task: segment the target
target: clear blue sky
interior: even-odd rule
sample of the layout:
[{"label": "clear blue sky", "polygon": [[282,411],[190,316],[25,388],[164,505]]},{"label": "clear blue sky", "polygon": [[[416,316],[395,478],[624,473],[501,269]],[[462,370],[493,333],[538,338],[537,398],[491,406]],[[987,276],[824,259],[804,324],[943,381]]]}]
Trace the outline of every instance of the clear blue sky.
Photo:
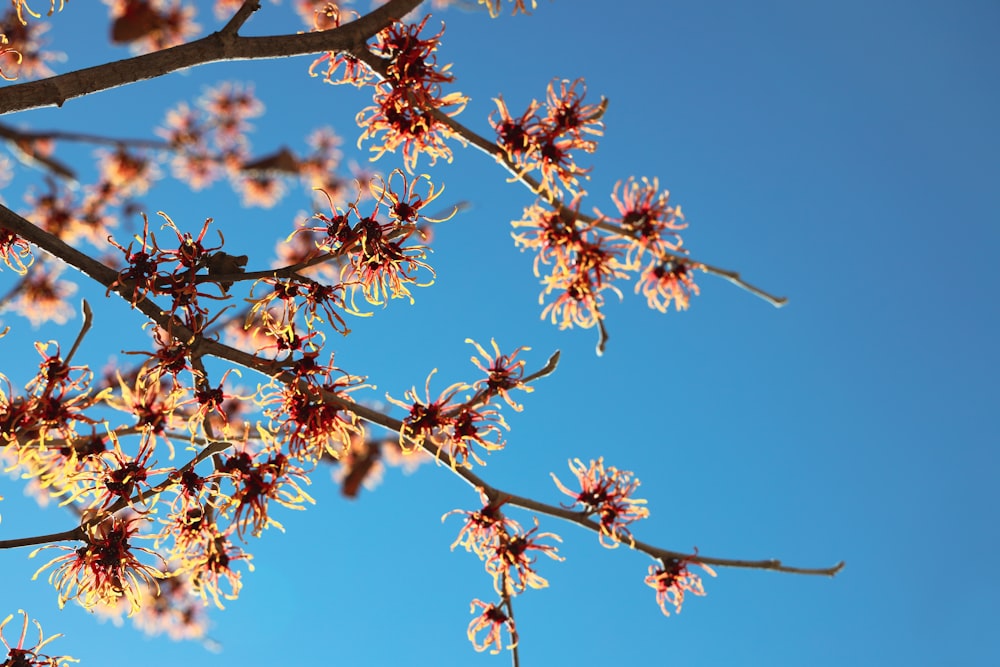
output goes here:
[{"label": "clear blue sky", "polygon": [[[611,99],[584,207],[613,208],[607,193],[628,175],[658,177],[691,222],[684,238],[696,259],[741,271],[748,280],[791,298],[780,310],[711,276],[700,276],[702,294],[687,313],[657,314],[632,294],[606,308],[611,340],[603,358],[594,356],[594,331],[559,332],[540,319],[531,259],[512,246],[508,225],[532,199],[487,158],[467,149],[430,173],[448,186],[444,199],[471,201],[473,208],[437,228],[432,261],[439,277],[411,306],[395,302],[336,345],[338,363],[398,397],[437,366],[440,385],[471,377],[465,337],[533,347],[528,366],[539,366],[558,347],[563,361],[511,417],[507,451],[490,459],[484,475],[502,488],[560,503],[548,472],[567,478],[566,459],[599,457],[640,477],[652,516],[634,532],[649,543],[721,557],[771,558],[806,567],[848,562],[835,580],[720,568],[705,597],[688,599],[681,614],[664,618],[642,580],[650,559],[626,549],[604,550],[593,535],[547,518],[541,526],[562,536],[565,562],[540,564],[551,586],[516,599],[523,665],[1000,665],[996,635],[998,466],[997,216],[1000,13],[993,2],[764,3],[542,1],[531,17],[449,11],[441,61],[455,63],[456,87],[473,98],[461,119],[483,132],[497,92],[517,111],[556,77],[585,77],[591,94]],[[24,551],[1,552],[0,617],[24,606],[49,631],[67,635],[52,647],[94,665],[260,665],[302,661],[359,665],[508,665],[508,657],[478,656],[465,640],[469,599],[492,596],[491,581],[473,555],[448,550],[461,522],[438,520],[451,508],[477,508],[476,495],[443,469],[424,468],[408,478],[393,470],[379,489],[347,503],[321,471],[310,489],[318,507],[277,516],[288,529],[250,544],[258,570],[246,576],[242,598],[211,617],[221,654],[97,622],[77,607],[59,613],[51,586],[27,580],[38,565]],[[3,121],[130,135],[148,134],[169,106],[220,80],[254,80],[268,113],[256,122],[259,154],[288,143],[299,149],[311,126],[332,123],[356,161],[354,117],[365,95],[307,79],[308,58],[280,62],[214,65]],[[213,216],[233,243],[254,250],[259,267],[306,199],[298,192],[273,211],[243,210],[224,187],[193,196],[169,181],[142,200],[192,231]],[[52,21],[69,70],[115,57],[90,42],[88,7],[72,3]],[[0,478],[0,537],[69,527],[70,517],[49,509],[38,520],[13,481]],[[86,342],[95,364],[138,344],[117,338],[140,321],[101,295],[95,299],[99,333]],[[1,317],[17,331],[1,343],[5,374],[24,379],[33,336],[70,342],[78,325],[32,329],[9,312]],[[295,29],[287,7],[266,3],[246,30]],[[20,180],[2,193],[17,204]],[[0,293],[14,277],[3,272]]]}]

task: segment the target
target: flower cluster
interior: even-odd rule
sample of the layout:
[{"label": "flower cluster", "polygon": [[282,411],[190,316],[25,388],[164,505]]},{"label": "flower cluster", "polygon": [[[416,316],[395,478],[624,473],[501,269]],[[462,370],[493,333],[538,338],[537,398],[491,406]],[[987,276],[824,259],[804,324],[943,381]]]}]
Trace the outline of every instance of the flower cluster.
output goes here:
[{"label": "flower cluster", "polygon": [[[525,231],[513,233],[515,244],[523,250],[530,249],[536,251],[535,274],[542,278],[543,288],[539,301],[543,304],[548,296],[552,298],[542,311],[542,318],[547,317],[561,328],[576,326],[587,328],[595,326],[603,317],[601,310],[604,300],[603,291],[610,290],[620,295],[620,291],[612,284],[614,280],[627,277],[628,266],[625,262],[625,241],[600,234],[596,229],[579,226],[575,212],[570,209],[552,210],[536,203],[525,210],[522,220],[513,222],[514,227]],[[542,264],[550,267],[546,275],[541,274]]]},{"label": "flower cluster", "polygon": [[374,161],[386,153],[401,149],[406,167],[411,172],[415,170],[419,155],[426,155],[433,165],[439,157],[451,161],[452,154],[446,138],[461,138],[441,117],[454,117],[464,109],[468,99],[458,92],[443,93],[442,84],[454,82],[449,65],[438,67],[436,53],[445,27],[432,37],[422,39],[420,35],[429,17],[417,24],[395,23],[377,35],[372,52],[387,63],[383,80],[374,86],[373,105],[361,111],[356,121],[364,130],[359,139],[359,147],[366,139],[377,139],[371,150]]},{"label": "flower cluster", "polygon": [[505,445],[501,433],[509,428],[499,411],[489,404],[479,405],[467,396],[460,402],[451,402],[456,394],[472,387],[463,383],[455,383],[443,391],[436,400],[430,398],[430,382],[436,369],[426,379],[424,399],[418,395],[415,388],[404,393],[405,402],[386,396],[390,402],[409,411],[400,428],[399,444],[404,452],[420,447],[440,457],[446,455],[452,466],[471,467],[472,461],[485,466],[485,462],[474,449],[480,447],[488,452],[501,450]]},{"label": "flower cluster", "polygon": [[686,227],[680,208],[669,204],[669,191],[660,190],[658,180],[631,179],[617,183],[612,194],[618,216],[606,216],[598,210],[595,218],[579,214],[579,196],[568,206],[549,207],[537,202],[525,209],[522,219],[513,221],[515,246],[535,253],[534,272],[542,281],[543,288],[539,301],[546,304],[541,315],[563,328],[596,326],[602,321],[603,292],[609,290],[621,296],[613,281],[630,278],[636,271],[635,292],[642,293],[650,307],[665,313],[671,303],[679,310],[687,308],[691,295],[700,292],[694,281],[694,270],[703,267],[688,258],[679,233]]},{"label": "flower cluster", "polygon": [[[425,176],[419,176],[411,182],[401,170],[394,170],[386,180],[376,177],[369,182],[369,191],[375,202],[370,213],[359,208],[360,197],[343,209],[334,205],[332,198],[328,196],[331,212],[330,216],[320,213],[313,216],[324,226],[301,227],[292,234],[315,233],[324,235],[317,245],[318,249],[327,254],[327,258],[341,260],[340,283],[351,288],[351,311],[356,312],[354,294],[360,292],[365,300],[372,305],[383,305],[391,298],[407,298],[414,301],[408,285],[426,286],[432,283],[419,283],[415,272],[426,269],[433,277],[433,270],[424,260],[427,250],[424,244],[404,245],[414,236],[421,237],[422,221],[435,222],[440,221],[429,217],[422,210],[441,194]],[[422,180],[427,180],[427,195],[420,195],[416,189]],[[383,205],[386,209],[387,221],[379,215]],[[401,187],[393,184],[395,180],[402,180]]]},{"label": "flower cluster", "polygon": [[536,518],[534,528],[526,531],[515,521],[505,516],[501,510],[505,500],[491,501],[483,493],[484,507],[474,512],[455,510],[446,514],[444,518],[455,513],[465,515],[466,521],[451,548],[461,545],[484,561],[485,571],[492,576],[496,592],[505,597],[516,595],[530,588],[538,589],[546,587],[549,583],[534,569],[538,554],[543,554],[557,561],[562,560],[555,545],[543,543],[549,538],[561,543],[560,538],[553,533],[538,533],[539,526]]},{"label": "flower cluster", "polygon": [[606,104],[584,104],[586,89],[582,80],[569,81],[556,79],[549,84],[544,105],[533,100],[525,112],[514,119],[501,95],[496,98],[498,116],[491,114],[490,122],[497,134],[497,144],[519,177],[536,170],[540,173],[540,190],[555,196],[564,188],[573,194],[579,191],[580,181],[590,171],[577,165],[574,150],[592,154],[596,149],[596,142],[591,138],[603,134],[603,125],[600,121]]},{"label": "flower cluster", "polygon": [[630,472],[621,471],[614,467],[605,467],[602,457],[586,466],[578,459],[569,462],[569,466],[579,482],[580,491],[569,490],[552,472],[552,477],[559,489],[575,500],[570,507],[581,506],[587,514],[597,516],[600,527],[599,538],[603,546],[615,548],[623,541],[635,543],[628,526],[632,523],[649,516],[645,500],[632,497],[640,483]]},{"label": "flower cluster", "polygon": [[611,196],[618,211],[618,216],[603,218],[617,224],[630,244],[626,264],[633,270],[642,270],[634,288],[636,293],[642,292],[650,307],[665,313],[671,301],[679,311],[688,307],[691,294],[698,294],[699,290],[693,279],[693,270],[698,266],[685,258],[686,253],[679,232],[687,226],[680,208],[670,205],[670,192],[660,189],[658,179],[637,181],[630,177],[625,183],[617,183]]}]

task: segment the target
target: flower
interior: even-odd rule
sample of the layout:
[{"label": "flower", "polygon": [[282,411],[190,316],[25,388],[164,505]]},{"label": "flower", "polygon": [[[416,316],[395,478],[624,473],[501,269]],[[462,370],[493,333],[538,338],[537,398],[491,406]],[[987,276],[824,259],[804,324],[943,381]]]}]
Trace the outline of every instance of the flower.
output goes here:
[{"label": "flower", "polygon": [[699,265],[678,258],[662,262],[654,261],[644,270],[639,280],[636,281],[635,292],[641,292],[645,296],[650,307],[665,313],[672,301],[677,310],[685,310],[689,305],[691,294],[698,295],[700,291],[693,278],[693,268]]},{"label": "flower", "polygon": [[[0,50],[0,62],[4,67],[13,66],[13,75],[6,75],[2,77],[7,80],[19,79],[23,80],[50,76],[54,74],[53,70],[49,67],[49,63],[64,59],[65,55],[61,53],[50,51],[43,36],[51,27],[46,23],[27,23],[21,13],[21,7],[27,7],[23,0],[15,0],[16,12],[13,8],[0,17],[0,33],[6,37]],[[32,16],[39,16],[27,9]]]},{"label": "flower", "polygon": [[50,656],[40,652],[45,646],[63,635],[59,634],[44,638],[41,626],[36,620],[35,624],[39,633],[37,642],[28,649],[25,644],[29,622],[29,617],[25,611],[19,609],[18,613],[22,614],[24,621],[17,645],[12,647],[3,636],[3,628],[14,618],[13,614],[8,615],[0,624],[0,639],[7,650],[6,660],[2,665],[13,667],[64,667],[67,663],[80,661],[68,656]]},{"label": "flower", "polygon": [[510,596],[530,588],[540,589],[548,586],[548,581],[535,571],[534,564],[537,558],[532,552],[538,552],[558,561],[564,560],[557,554],[557,547],[549,544],[543,544],[539,541],[549,537],[561,543],[560,538],[553,533],[536,533],[540,527],[536,518],[535,527],[524,533],[519,526],[511,533],[506,530],[496,532],[496,540],[486,558],[485,568],[488,573],[493,576],[495,589],[501,595]]},{"label": "flower", "polygon": [[16,273],[22,276],[28,272],[28,268],[35,261],[35,257],[31,253],[31,246],[23,239],[13,232],[5,229],[0,229],[0,257],[6,265]]},{"label": "flower", "polygon": [[163,575],[158,569],[139,561],[134,552],[138,551],[159,557],[154,551],[140,547],[132,547],[130,540],[139,530],[140,519],[114,516],[91,527],[84,536],[84,546],[75,549],[59,545],[47,545],[32,552],[29,557],[33,557],[43,550],[53,548],[69,552],[50,561],[36,571],[33,580],[45,570],[58,564],[57,568],[50,573],[48,580],[59,592],[59,606],[63,607],[67,601],[76,599],[89,610],[99,603],[114,605],[122,597],[130,604],[130,615],[139,609],[141,596],[146,585],[156,586],[156,580]]},{"label": "flower", "polygon": [[[290,509],[302,510],[304,502],[315,502],[299,486],[300,481],[307,484],[309,480],[304,471],[284,454],[269,448],[253,454],[244,449],[229,456],[214,475],[207,479],[227,479],[235,487],[222,508],[224,515],[233,510],[232,520],[241,539],[247,529],[254,537],[259,537],[263,530],[272,525],[283,531],[282,525],[269,515],[268,506],[271,500]],[[267,432],[261,429],[262,435]]]},{"label": "flower", "polygon": [[62,265],[44,265],[40,263],[25,276],[15,299],[11,304],[11,308],[28,319],[36,328],[45,322],[51,321],[57,324],[65,324],[75,312],[66,300],[77,291],[77,285],[71,282],[57,279],[62,271]]},{"label": "flower", "polygon": [[625,231],[634,236],[634,242],[629,253],[630,260],[628,264],[632,266],[638,265],[647,250],[660,259],[668,252],[672,253],[680,251],[682,243],[680,235],[676,232],[687,227],[680,208],[669,205],[670,191],[660,190],[658,179],[654,178],[652,182],[643,176],[641,184],[630,177],[624,184],[620,181],[616,184],[611,197],[617,208],[620,216],[617,220]]},{"label": "flower", "polygon": [[588,514],[597,514],[600,525],[599,539],[604,546],[614,548],[623,540],[635,542],[627,526],[633,522],[648,517],[649,513],[644,500],[631,497],[640,484],[631,472],[621,471],[613,467],[605,468],[602,457],[586,466],[578,459],[569,462],[569,466],[579,482],[581,490],[577,493],[565,487],[553,472],[551,476],[560,490],[575,499],[571,506],[582,505]]},{"label": "flower", "polygon": [[[430,382],[437,369],[433,369],[427,378],[425,385],[425,399],[420,399],[414,387],[403,394],[407,402],[397,400],[387,394],[386,398],[392,403],[409,411],[407,416],[403,419],[400,431],[400,446],[404,451],[422,446],[428,439],[451,429],[455,423],[454,413],[459,409],[460,405],[450,401],[460,391],[466,390],[469,386],[462,383],[453,384],[443,391],[435,401],[430,398]],[[432,438],[431,443],[436,444]]]},{"label": "flower", "polygon": [[512,354],[501,354],[495,339],[491,339],[494,355],[488,354],[483,347],[473,340],[467,338],[465,342],[474,346],[482,358],[482,360],[474,356],[470,359],[479,369],[487,374],[487,378],[476,382],[473,386],[477,391],[483,392],[485,397],[500,396],[514,411],[521,411],[524,407],[514,402],[509,393],[512,389],[519,389],[529,393],[534,389],[523,382],[525,360],[516,360],[518,355],[523,351],[530,351],[529,347],[517,347]]},{"label": "flower", "polygon": [[442,521],[452,514],[460,514],[465,515],[466,521],[457,538],[451,545],[452,550],[459,545],[483,559],[491,553],[493,546],[498,540],[498,535],[509,530],[517,532],[522,530],[517,522],[504,516],[500,509],[507,500],[491,501],[484,493],[480,492],[484,505],[480,510],[472,512],[463,510],[453,510],[442,516]]},{"label": "flower", "polygon": [[693,563],[700,567],[711,576],[716,576],[714,571],[708,566],[691,559],[696,557],[696,552],[693,556],[681,558],[673,558],[662,560],[660,566],[651,565],[645,583],[656,591],[656,600],[664,615],[670,616],[667,606],[672,605],[678,614],[681,609],[685,592],[704,597],[705,593],[700,576],[689,571],[688,566]]},{"label": "flower", "polygon": [[[480,614],[470,622],[467,634],[477,652],[481,652],[492,646],[496,647],[489,652],[494,655],[501,652],[502,648],[501,630],[506,627],[511,638],[511,642],[506,648],[513,649],[517,644],[517,635],[513,619],[508,616],[498,604],[488,604],[474,598],[470,606],[470,612],[475,613],[477,607],[482,610]],[[481,641],[476,637],[484,629],[488,629]]]}]

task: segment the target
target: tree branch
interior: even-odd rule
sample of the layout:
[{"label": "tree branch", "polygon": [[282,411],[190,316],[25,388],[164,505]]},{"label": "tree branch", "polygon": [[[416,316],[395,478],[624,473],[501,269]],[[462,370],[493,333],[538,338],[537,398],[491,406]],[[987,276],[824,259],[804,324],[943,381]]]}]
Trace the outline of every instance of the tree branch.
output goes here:
[{"label": "tree branch", "polygon": [[[217,32],[192,42],[163,50],[75,71],[41,80],[6,86],[0,99],[0,115],[30,109],[49,106],[61,106],[68,100],[144,80],[159,77],[172,72],[207,63],[233,60],[270,59],[330,51],[339,51],[357,48],[392,22],[416,8],[423,0],[392,0],[353,22],[328,31],[261,37],[243,37],[231,32]],[[245,3],[237,15],[250,3]]]}]

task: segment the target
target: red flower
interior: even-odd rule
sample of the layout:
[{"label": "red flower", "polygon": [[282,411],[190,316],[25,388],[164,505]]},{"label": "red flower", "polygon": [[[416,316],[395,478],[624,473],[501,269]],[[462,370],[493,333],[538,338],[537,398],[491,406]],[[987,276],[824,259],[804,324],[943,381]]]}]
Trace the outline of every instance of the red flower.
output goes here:
[{"label": "red flower", "polygon": [[636,281],[635,292],[641,292],[645,296],[650,307],[666,313],[672,301],[677,310],[686,310],[692,294],[697,295],[700,291],[693,278],[693,269],[696,265],[682,259],[672,259],[665,262],[654,261],[644,270],[639,280]]},{"label": "red flower", "polygon": [[[460,391],[467,389],[468,385],[461,383],[453,384],[443,391],[435,401],[430,398],[429,382],[438,369],[434,369],[427,377],[425,385],[425,398],[421,400],[413,387],[403,395],[408,402],[397,400],[387,394],[387,399],[393,404],[408,410],[408,414],[403,420],[399,442],[403,451],[412,450],[414,446],[421,446],[429,438],[436,435],[442,435],[454,425],[455,419],[454,414],[460,405],[451,403],[451,399]],[[432,444],[438,444],[432,439]]]},{"label": "red flower", "polygon": [[[517,645],[517,635],[513,620],[502,609],[500,605],[485,603],[475,598],[470,605],[470,612],[475,613],[477,607],[483,611],[470,622],[467,634],[476,651],[481,652],[492,646],[496,646],[489,652],[495,655],[502,651],[502,630],[506,628],[511,638],[511,643],[505,648],[512,649]],[[482,640],[477,639],[477,635],[484,630],[488,630]]]},{"label": "red flower", "polygon": [[499,396],[512,408],[516,411],[521,411],[524,407],[514,402],[509,393],[512,389],[518,389],[530,393],[534,389],[523,382],[525,360],[517,360],[517,356],[523,351],[530,351],[530,347],[517,347],[512,354],[501,354],[495,339],[490,339],[494,354],[488,354],[483,347],[471,339],[466,339],[465,342],[474,346],[482,358],[482,360],[474,356],[470,359],[479,369],[487,374],[487,378],[476,382],[473,386],[476,390],[482,392],[485,397]]},{"label": "red flower", "polygon": [[0,639],[7,650],[6,661],[1,665],[13,667],[64,667],[67,663],[80,661],[68,656],[51,656],[41,653],[41,649],[54,640],[63,635],[59,634],[44,638],[40,624],[35,620],[35,624],[38,629],[38,641],[30,648],[25,646],[29,622],[28,614],[20,609],[18,613],[23,615],[24,620],[18,643],[12,647],[3,636],[3,628],[13,619],[14,614],[8,615],[0,624]]},{"label": "red flower", "polygon": [[459,545],[483,559],[489,555],[498,539],[499,533],[512,530],[518,533],[521,529],[517,522],[503,515],[501,508],[506,501],[502,500],[495,502],[489,501],[485,494],[481,494],[484,504],[480,510],[473,512],[462,510],[454,510],[447,513],[442,517],[442,521],[449,516],[456,513],[465,515],[466,521],[451,549]]},{"label": "red flower", "polygon": [[715,577],[715,572],[707,565],[691,560],[693,556],[680,559],[674,558],[661,561],[660,567],[651,564],[645,583],[656,591],[656,600],[664,615],[670,616],[667,605],[673,606],[676,612],[680,612],[684,598],[686,592],[701,596],[705,595],[701,577],[689,571],[688,566],[695,563],[711,576]]},{"label": "red flower", "polygon": [[522,592],[528,588],[546,588],[549,582],[535,571],[534,564],[538,557],[531,552],[538,552],[558,561],[564,560],[557,554],[557,547],[549,544],[543,544],[539,541],[548,537],[560,542],[560,538],[553,533],[536,533],[540,526],[535,518],[535,527],[526,532],[522,532],[519,526],[512,534],[505,529],[496,533],[496,540],[487,556],[485,566],[486,571],[493,576],[495,589],[499,594],[507,596]]},{"label": "red flower", "polygon": [[84,539],[85,545],[76,549],[59,545],[48,545],[31,552],[30,558],[45,549],[53,548],[69,552],[46,563],[35,574],[33,579],[46,569],[58,564],[47,579],[59,592],[59,606],[64,606],[67,601],[77,599],[87,610],[99,603],[115,605],[120,598],[128,600],[132,614],[139,608],[140,598],[146,585],[157,586],[156,581],[163,574],[157,569],[139,561],[134,552],[140,551],[158,557],[152,550],[131,546],[130,541],[138,532],[140,519],[112,517],[90,529]]},{"label": "red flower", "polygon": [[614,548],[623,540],[634,541],[627,525],[637,520],[648,517],[649,513],[645,506],[646,500],[631,498],[639,485],[639,481],[634,478],[631,472],[621,471],[613,467],[605,468],[602,457],[596,461],[592,460],[587,468],[579,459],[570,462],[569,467],[576,476],[580,486],[580,492],[572,491],[563,485],[553,472],[552,477],[559,489],[564,493],[574,498],[574,503],[570,506],[582,505],[586,513],[597,515],[600,525],[599,537],[603,546]]},{"label": "red flower", "polygon": [[284,454],[269,448],[252,455],[246,449],[236,452],[227,458],[217,473],[211,475],[208,479],[227,479],[234,487],[221,509],[224,514],[228,515],[229,510],[233,509],[233,522],[237,533],[242,539],[246,530],[258,538],[263,530],[272,525],[283,531],[281,524],[269,515],[269,503],[273,501],[287,508],[301,510],[304,502],[314,503],[313,499],[302,490],[298,483],[309,483],[304,471]]},{"label": "red flower", "polygon": [[374,160],[401,147],[407,169],[412,172],[421,153],[427,154],[433,165],[439,157],[450,161],[453,154],[444,139],[460,136],[445,123],[438,119],[432,111],[454,116],[463,110],[469,98],[457,92],[443,94],[440,84],[453,82],[454,76],[448,71],[450,66],[438,67],[435,53],[444,30],[427,39],[421,39],[420,34],[428,19],[427,15],[420,24],[395,23],[380,33],[372,50],[376,55],[388,60],[384,81],[376,86],[373,98],[375,104],[358,113],[357,122],[364,131],[358,142],[380,135],[379,142],[371,148]]}]

